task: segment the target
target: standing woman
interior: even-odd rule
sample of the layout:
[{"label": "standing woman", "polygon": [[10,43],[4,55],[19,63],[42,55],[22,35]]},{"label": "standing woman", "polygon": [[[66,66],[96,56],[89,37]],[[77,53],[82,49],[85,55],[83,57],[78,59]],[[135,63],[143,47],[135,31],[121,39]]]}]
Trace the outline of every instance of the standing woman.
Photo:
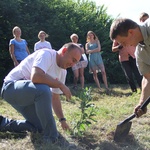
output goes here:
[{"label": "standing woman", "polygon": [[27,46],[27,43],[25,39],[21,39],[21,29],[17,26],[15,26],[12,31],[12,33],[14,37],[14,38],[10,40],[9,45],[9,49],[10,55],[14,63],[15,68],[24,58],[25,58],[30,54],[29,50]]},{"label": "standing woman", "polygon": [[40,31],[38,34],[38,39],[39,37],[40,41],[36,42],[34,46],[34,51],[44,48],[52,49],[52,47],[50,43],[51,42],[46,41],[45,38],[49,37],[47,36],[50,36],[43,31]]},{"label": "standing woman", "polygon": [[119,52],[119,59],[121,66],[126,78],[129,85],[132,91],[133,92],[137,92],[137,89],[136,84],[134,80],[135,77],[136,82],[137,80],[138,85],[140,88],[141,89],[142,76],[140,74],[136,64],[135,51],[136,47],[134,46],[126,46],[124,47],[121,45],[115,40],[113,40],[112,48],[112,52]]},{"label": "standing woman", "polygon": [[87,36],[87,42],[85,46],[86,52],[88,55],[89,53],[89,69],[93,74],[93,78],[96,84],[99,89],[100,92],[101,90],[100,84],[97,74],[98,70],[101,70],[101,72],[104,83],[106,90],[109,90],[108,87],[107,79],[104,65],[100,52],[101,51],[101,47],[100,42],[98,38],[94,32],[92,31],[88,31]]},{"label": "standing woman", "polygon": [[84,48],[83,45],[78,43],[78,35],[74,33],[74,34],[71,35],[70,38],[72,42],[78,44],[82,49],[82,55],[80,61],[73,66],[72,65],[72,70],[74,74],[74,84],[73,88],[76,89],[77,89],[77,83],[79,78],[80,78],[81,88],[84,88],[84,68],[86,68],[88,63],[87,57],[86,56],[84,52]]}]

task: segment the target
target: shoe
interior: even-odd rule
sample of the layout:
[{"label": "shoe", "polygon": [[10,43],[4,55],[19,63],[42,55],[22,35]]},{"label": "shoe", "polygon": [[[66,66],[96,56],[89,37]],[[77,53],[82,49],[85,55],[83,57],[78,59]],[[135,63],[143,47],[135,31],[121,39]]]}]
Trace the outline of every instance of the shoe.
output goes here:
[{"label": "shoe", "polygon": [[137,93],[137,89],[132,89],[133,94],[134,92]]},{"label": "shoe", "polygon": [[108,88],[106,88],[106,91],[108,92],[112,91]]},{"label": "shoe", "polygon": [[0,131],[2,131],[2,126],[1,126],[3,118],[4,117],[0,115]]},{"label": "shoe", "polygon": [[97,90],[101,93],[102,92],[102,88],[100,88]]},{"label": "shoe", "polygon": [[43,139],[43,143],[46,144],[50,145],[49,144],[53,147],[53,149],[56,147],[61,149],[62,150],[79,150],[75,144],[72,144],[66,140],[63,136],[59,134],[58,138],[57,138],[53,140],[52,139],[48,137],[44,137]]},{"label": "shoe", "polygon": [[106,94],[109,95],[111,94],[111,90],[108,88],[106,88]]},{"label": "shoe", "polygon": [[4,117],[0,115],[0,125],[1,125],[3,118]]},{"label": "shoe", "polygon": [[75,85],[74,87],[73,85],[73,89],[76,90],[79,88]]},{"label": "shoe", "polygon": [[71,143],[69,143],[60,133],[56,142],[53,144],[58,146],[62,149],[69,150],[77,150],[77,146],[75,144]]}]

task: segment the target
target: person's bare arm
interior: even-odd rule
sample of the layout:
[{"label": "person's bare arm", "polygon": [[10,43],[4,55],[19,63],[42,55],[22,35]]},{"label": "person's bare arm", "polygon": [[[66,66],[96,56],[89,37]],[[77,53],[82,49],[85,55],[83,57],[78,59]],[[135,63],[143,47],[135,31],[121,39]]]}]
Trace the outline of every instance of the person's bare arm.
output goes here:
[{"label": "person's bare arm", "polygon": [[112,46],[112,52],[117,52],[124,47],[118,43],[118,42],[114,40]]},{"label": "person's bare arm", "polygon": [[98,46],[97,48],[92,50],[91,53],[100,52],[101,50],[101,46],[99,40],[96,41]]},{"label": "person's bare arm", "polygon": [[86,55],[87,54],[89,54],[91,50],[88,49],[88,43],[86,43],[85,48]]},{"label": "person's bare arm", "polygon": [[135,108],[134,111],[137,117],[139,117],[147,112],[147,106],[144,110],[144,111],[138,108],[140,108],[140,107],[144,102],[150,95],[150,73],[148,73],[144,75],[142,81],[142,90],[140,98],[139,103]]},{"label": "person's bare arm", "polygon": [[30,52],[30,50],[29,52],[28,46],[26,46],[26,50],[29,56]]},{"label": "person's bare arm", "polygon": [[86,50],[86,54],[95,53],[96,52],[100,52],[101,50],[101,46],[99,40],[97,40],[98,47],[96,49],[90,50],[88,48],[88,44],[87,42],[85,46]]},{"label": "person's bare arm", "polygon": [[82,47],[81,50],[82,50],[82,54],[84,54],[84,50],[85,52],[84,47]]},{"label": "person's bare arm", "polygon": [[14,54],[14,45],[12,43],[9,47],[9,52],[12,59],[14,63],[14,66],[17,66],[19,64],[17,60],[16,59],[15,55]]},{"label": "person's bare arm", "polygon": [[55,113],[59,120],[62,119],[60,122],[61,124],[62,129],[67,130],[71,129],[69,127],[69,126],[64,118],[65,118],[63,112],[61,103],[60,99],[60,95],[58,94],[52,93],[52,103],[53,109]]},{"label": "person's bare arm", "polygon": [[49,87],[56,88],[60,88],[60,89],[64,94],[65,95],[67,100],[70,100],[71,98],[71,93],[69,88],[61,82],[55,79],[47,74],[45,74],[45,72],[41,69],[37,67],[33,67],[32,69],[31,76],[31,81],[34,83],[39,83],[48,85]]}]

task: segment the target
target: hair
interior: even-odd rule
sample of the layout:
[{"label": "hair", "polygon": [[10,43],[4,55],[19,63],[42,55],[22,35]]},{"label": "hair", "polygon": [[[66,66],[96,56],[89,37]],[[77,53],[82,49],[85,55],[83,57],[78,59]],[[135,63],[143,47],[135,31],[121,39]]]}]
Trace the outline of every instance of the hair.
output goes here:
[{"label": "hair", "polygon": [[71,43],[67,43],[62,46],[68,49],[67,50],[68,52],[72,51],[72,50],[77,48],[77,50],[78,48],[82,55],[82,50],[80,46],[78,44],[70,42]]},{"label": "hair", "polygon": [[16,26],[12,29],[12,33],[15,38],[15,31],[16,29],[20,29],[21,31],[20,27]]},{"label": "hair", "polygon": [[143,18],[145,17],[149,18],[149,15],[147,13],[143,12],[140,14],[139,20],[142,21]]},{"label": "hair", "polygon": [[94,32],[92,31],[88,31],[87,34],[87,40],[85,41],[89,42],[89,38],[88,37],[89,34],[93,34],[94,36],[94,40],[98,40],[98,38]]},{"label": "hair", "polygon": [[77,34],[73,33],[70,37],[71,41],[73,37],[76,37],[78,39],[79,38]]},{"label": "hair", "polygon": [[149,17],[149,15],[147,13],[143,12],[140,14],[140,18],[145,17]]},{"label": "hair", "polygon": [[86,38],[86,41],[89,42],[88,34],[89,36],[89,34],[93,34],[94,36],[94,40],[98,40],[98,38],[94,32],[92,31],[88,31]]},{"label": "hair", "polygon": [[44,33],[45,34],[45,38],[48,38],[49,35],[44,31],[40,31],[38,34],[38,38],[40,39],[40,34]]},{"label": "hair", "polygon": [[119,35],[122,36],[127,36],[128,34],[128,30],[130,29],[134,29],[138,27],[138,24],[132,20],[131,19],[123,18],[118,18],[120,19],[116,19],[112,24],[110,28],[110,39],[113,40]]}]

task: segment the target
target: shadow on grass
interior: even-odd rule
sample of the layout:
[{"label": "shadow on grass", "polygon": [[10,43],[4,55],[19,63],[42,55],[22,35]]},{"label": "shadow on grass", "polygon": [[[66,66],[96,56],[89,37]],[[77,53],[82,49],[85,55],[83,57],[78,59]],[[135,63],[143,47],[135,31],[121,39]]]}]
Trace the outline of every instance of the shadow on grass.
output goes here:
[{"label": "shadow on grass", "polygon": [[[135,140],[134,136],[131,132],[126,138],[120,140],[119,142],[116,142],[113,140],[114,132],[112,132],[106,135],[102,135],[100,136],[104,136],[103,140],[98,140],[96,136],[95,138],[95,135],[87,134],[83,135],[85,136],[80,138],[78,137],[73,137],[71,138],[71,142],[72,144],[74,140],[76,144],[77,143],[78,143],[76,147],[77,148],[70,148],[68,149],[60,147],[56,144],[47,143],[43,143],[42,139],[40,134],[32,134],[30,135],[32,144],[33,144],[34,148],[34,150],[131,150],[135,149],[142,150],[147,150],[136,140]],[[13,133],[5,132],[7,133],[0,132],[0,139],[16,139],[25,138],[27,134]],[[68,142],[70,142],[70,140],[63,138]],[[28,135],[29,137],[29,134]]]},{"label": "shadow on grass", "polygon": [[142,145],[137,141],[136,141],[133,135],[134,134],[129,133],[129,135],[125,138],[121,140],[118,142],[116,142],[113,140],[114,132],[112,132],[107,135],[103,135],[107,137],[106,138],[104,141],[97,141],[97,138],[94,137],[94,135],[88,135],[86,134],[84,138],[78,138],[79,144],[82,147],[87,150],[133,150],[133,148],[136,149],[141,150],[145,150],[144,146],[143,148]]},{"label": "shadow on grass", "polygon": [[116,96],[119,97],[126,96],[127,97],[132,95],[134,93],[130,92],[126,92],[126,93],[123,91],[116,91],[112,89],[110,92],[111,97],[112,96]]},{"label": "shadow on grass", "polygon": [[44,141],[42,139],[41,135],[37,133],[36,134],[32,133],[34,134],[31,134],[31,140],[33,144],[35,150],[81,150],[82,148],[76,144],[76,142],[71,139],[67,138],[65,138],[60,132],[59,135],[58,140],[52,144],[51,141],[48,140]]},{"label": "shadow on grass", "polygon": [[[129,91],[126,91],[126,87],[123,88],[122,86],[121,91],[119,91],[115,90],[115,87],[110,88],[109,91],[105,89],[102,89],[102,91],[100,91],[96,88],[94,86],[94,88],[90,86],[87,88],[91,87],[92,89],[91,95],[93,95],[93,93],[95,93],[100,96],[106,95],[110,96],[114,96],[121,97],[126,96],[127,97],[132,95],[133,93]],[[82,91],[82,90],[83,89],[79,88],[75,90],[70,88],[71,90],[72,95],[78,97]]]},{"label": "shadow on grass", "polygon": [[27,134],[26,132],[22,133],[18,133],[8,132],[0,132],[0,139],[15,139],[22,138],[20,139],[26,138]]}]

